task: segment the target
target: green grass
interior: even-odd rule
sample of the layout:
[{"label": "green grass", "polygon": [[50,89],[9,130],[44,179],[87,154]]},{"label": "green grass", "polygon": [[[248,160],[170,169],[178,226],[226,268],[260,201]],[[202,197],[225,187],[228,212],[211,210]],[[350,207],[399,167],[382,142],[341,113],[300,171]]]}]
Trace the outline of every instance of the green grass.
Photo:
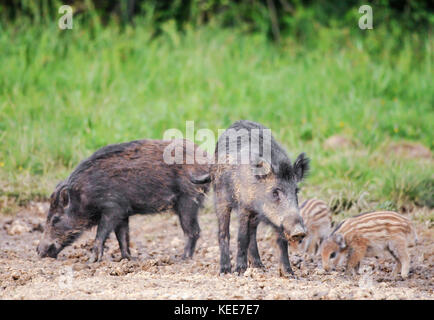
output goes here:
[{"label": "green grass", "polygon": [[[293,157],[299,152],[306,151],[312,159],[312,173],[304,185],[304,195],[344,199],[355,204],[360,197],[381,207],[387,201],[398,207],[408,204],[418,204],[419,183],[427,180],[432,192],[423,191],[432,203],[433,160],[405,159],[385,153],[388,143],[395,140],[416,141],[433,150],[434,97],[432,85],[433,40],[426,34],[405,34],[399,39],[390,37],[386,29],[362,31],[316,27],[315,38],[305,45],[290,37],[282,39],[281,46],[275,46],[260,34],[250,34],[210,26],[178,33],[172,23],[165,24],[163,35],[152,39],[152,30],[145,22],[138,20],[135,28],[127,26],[122,32],[114,23],[104,27],[91,28],[74,21],[74,30],[60,31],[55,24],[36,26],[24,22],[0,26],[0,195],[5,203],[13,197],[18,204],[29,199],[48,197],[56,183],[67,176],[78,162],[106,144],[143,138],[161,139],[165,130],[171,128],[185,129],[185,121],[194,119],[196,128],[224,129],[239,118],[257,121],[269,127]],[[324,140],[335,133],[354,140],[356,147],[348,150],[327,151],[323,147]]]}]

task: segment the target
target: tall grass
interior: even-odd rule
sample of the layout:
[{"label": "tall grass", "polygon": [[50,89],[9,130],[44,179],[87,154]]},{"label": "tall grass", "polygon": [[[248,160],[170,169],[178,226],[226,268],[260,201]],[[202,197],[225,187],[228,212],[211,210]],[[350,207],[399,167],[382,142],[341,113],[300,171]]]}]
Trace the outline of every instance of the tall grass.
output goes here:
[{"label": "tall grass", "polygon": [[[433,160],[407,160],[385,153],[385,145],[392,140],[418,141],[433,150],[434,99],[432,84],[432,38],[426,34],[404,34],[400,38],[390,37],[386,28],[354,33],[351,29],[337,29],[314,26],[316,36],[306,44],[289,37],[282,39],[280,46],[271,45],[265,36],[210,26],[178,32],[174,22],[165,23],[161,36],[154,38],[152,29],[145,20],[136,19],[135,27],[127,26],[121,30],[114,22],[104,27],[74,21],[74,30],[58,30],[56,23],[32,25],[24,20],[0,27],[0,195],[25,199],[47,197],[58,180],[65,178],[77,163],[98,148],[107,144],[143,138],[161,139],[166,129],[177,128],[184,131],[186,120],[194,120],[196,129],[209,128],[215,132],[239,119],[258,121],[271,128],[275,137],[285,145],[292,156],[305,150],[312,159],[312,174],[305,184],[305,196],[317,194],[324,197],[348,190],[356,197],[366,191],[368,200],[382,202],[391,200],[395,203],[407,198],[395,190],[398,177],[410,177],[403,184],[433,179]],[[338,133],[355,141],[356,147],[349,150],[326,151],[322,145],[325,139]]]}]

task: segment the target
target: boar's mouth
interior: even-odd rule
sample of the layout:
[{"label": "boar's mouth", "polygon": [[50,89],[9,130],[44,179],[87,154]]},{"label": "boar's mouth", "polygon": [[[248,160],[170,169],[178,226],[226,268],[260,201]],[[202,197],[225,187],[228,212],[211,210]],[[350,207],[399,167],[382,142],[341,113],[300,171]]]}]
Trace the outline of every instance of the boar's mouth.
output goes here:
[{"label": "boar's mouth", "polygon": [[57,248],[56,248],[55,244],[51,244],[42,249],[39,245],[37,248],[37,252],[41,258],[48,257],[56,259],[58,254],[61,251]]},{"label": "boar's mouth", "polygon": [[54,258],[56,259],[58,255],[62,250],[73,242],[80,234],[80,232],[75,232],[77,233],[70,233],[67,237],[63,243],[59,244],[58,241],[50,242],[42,240],[41,241],[36,250],[39,255],[41,258],[48,257]]}]

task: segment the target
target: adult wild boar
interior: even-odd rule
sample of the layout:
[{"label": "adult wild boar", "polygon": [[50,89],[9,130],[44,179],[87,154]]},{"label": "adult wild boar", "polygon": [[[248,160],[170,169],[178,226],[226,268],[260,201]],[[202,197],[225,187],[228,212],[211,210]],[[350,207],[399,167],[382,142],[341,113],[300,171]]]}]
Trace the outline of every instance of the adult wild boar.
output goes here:
[{"label": "adult wild boar", "polygon": [[263,267],[258,250],[256,236],[258,222],[263,221],[272,226],[277,232],[277,243],[280,250],[280,272],[285,275],[293,274],[288,257],[288,240],[297,241],[305,236],[306,230],[299,212],[297,193],[298,191],[297,183],[301,181],[308,171],[309,160],[304,153],[300,154],[293,165],[282,147],[275,140],[270,130],[260,124],[250,121],[243,120],[233,123],[219,138],[215,153],[215,164],[211,166],[210,173],[199,176],[193,176],[192,181],[197,184],[212,182],[215,193],[214,201],[219,227],[218,235],[220,250],[220,273],[227,273],[231,271],[231,267],[229,247],[230,238],[229,229],[231,211],[236,210],[239,215],[238,246],[236,270],[239,274],[247,269],[247,254],[252,267]]},{"label": "adult wild boar", "polygon": [[97,225],[97,231],[91,259],[92,262],[102,260],[104,243],[111,232],[115,232],[120,248],[122,258],[130,259],[129,240],[129,216],[138,213],[144,214],[161,212],[172,208],[179,217],[181,226],[187,238],[183,258],[192,257],[200,231],[197,215],[209,185],[198,186],[190,181],[191,174],[203,174],[209,172],[208,165],[199,165],[194,161],[189,164],[169,164],[162,158],[170,143],[181,151],[181,157],[190,157],[196,152],[205,153],[191,142],[184,140],[161,141],[157,140],[140,140],[106,146],[97,151],[87,159],[81,162],[66,180],[58,184],[50,199],[50,206],[42,239],[36,249],[41,257],[47,256],[56,258],[59,252],[79,237],[84,230]]}]

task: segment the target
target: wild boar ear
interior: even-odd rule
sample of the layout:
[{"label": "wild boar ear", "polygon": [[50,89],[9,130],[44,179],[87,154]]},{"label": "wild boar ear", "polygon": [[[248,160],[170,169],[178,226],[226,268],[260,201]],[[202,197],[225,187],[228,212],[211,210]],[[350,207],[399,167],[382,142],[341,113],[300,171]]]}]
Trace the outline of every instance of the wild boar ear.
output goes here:
[{"label": "wild boar ear", "polygon": [[306,177],[310,167],[309,166],[310,159],[308,158],[304,152],[299,155],[295,161],[293,166],[295,179],[298,182],[302,181],[304,177]]},{"label": "wild boar ear", "polygon": [[64,208],[68,206],[70,201],[70,197],[68,188],[64,188],[60,191],[59,198],[59,204]]},{"label": "wild boar ear", "polygon": [[199,176],[190,175],[190,181],[194,184],[206,184],[211,182],[211,177],[209,173],[204,174]]},{"label": "wild boar ear", "polygon": [[261,157],[260,157],[253,162],[254,173],[257,178],[263,178],[270,174],[272,171],[272,169],[270,164],[268,161]]},{"label": "wild boar ear", "polygon": [[346,248],[346,245],[345,240],[341,234],[335,234],[334,237],[335,242],[339,245],[339,247],[341,250]]},{"label": "wild boar ear", "polygon": [[54,203],[55,199],[56,200],[55,196],[56,194],[54,191],[50,196],[50,203]]}]

